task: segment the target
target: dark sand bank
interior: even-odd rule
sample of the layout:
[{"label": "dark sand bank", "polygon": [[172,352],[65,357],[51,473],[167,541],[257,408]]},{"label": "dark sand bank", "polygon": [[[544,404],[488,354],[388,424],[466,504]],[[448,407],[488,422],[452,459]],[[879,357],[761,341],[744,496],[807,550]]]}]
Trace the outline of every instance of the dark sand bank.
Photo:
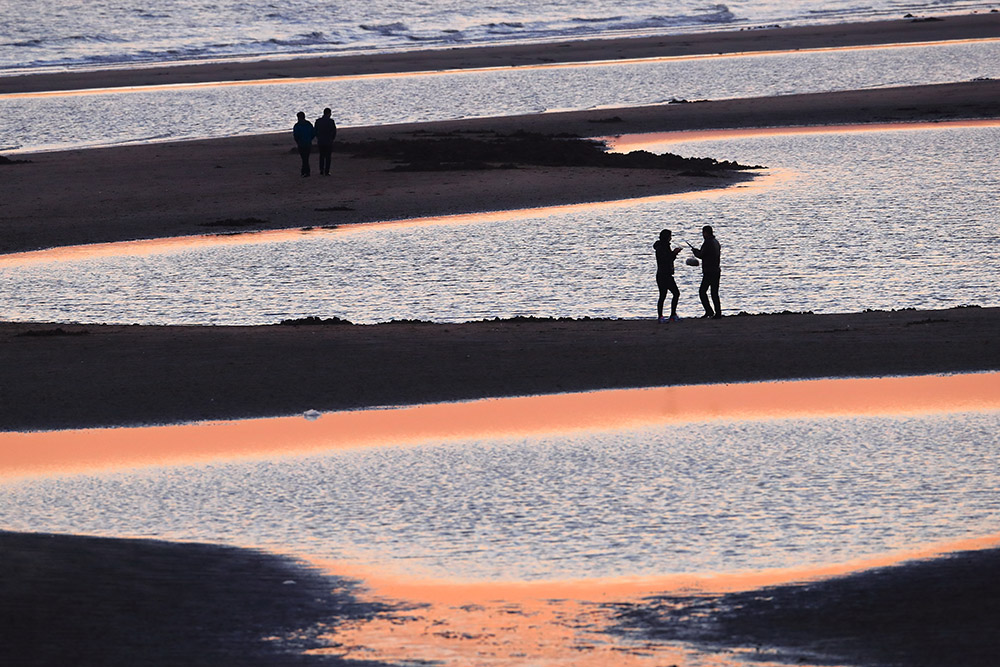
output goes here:
[{"label": "dark sand bank", "polygon": [[[360,602],[352,596],[352,582],[324,576],[288,560],[259,552],[220,546],[0,531],[0,622],[3,628],[0,661],[12,667],[63,665],[377,665],[383,663],[345,661],[338,657],[339,624],[380,617],[397,624],[421,623],[421,614],[380,603]],[[739,651],[748,657],[780,663],[924,667],[990,667],[996,664],[1000,637],[995,631],[1000,615],[1000,549],[991,548],[913,561],[824,580],[723,594],[686,595],[654,594],[639,600],[599,603],[611,622],[604,626],[605,614],[574,618],[575,627],[595,638],[602,629],[626,640],[620,651],[646,647],[652,656],[660,643],[686,642],[709,653]],[[357,655],[359,646],[344,646]],[[306,656],[302,651],[326,648]]]},{"label": "dark sand bank", "polygon": [[934,17],[926,16],[858,23],[780,28],[753,29],[633,38],[600,39],[534,44],[513,44],[483,47],[463,47],[389,53],[249,61],[233,61],[140,68],[9,76],[0,78],[0,94],[111,87],[156,85],[265,79],[361,75],[368,74],[532,65],[587,61],[820,48],[1000,37],[1000,13],[983,13]]},{"label": "dark sand bank", "polygon": [[20,155],[20,163],[0,165],[6,193],[0,217],[0,254],[66,245],[235,231],[334,225],[622,199],[724,187],[753,177],[744,172],[717,173],[709,177],[686,170],[607,168],[589,166],[518,164],[516,168],[431,171],[398,171],[392,158],[350,154],[344,145],[451,134],[462,135],[527,132],[556,135],[566,133],[583,137],[703,129],[893,122],[897,123],[1000,118],[1000,80],[966,83],[679,104],[377,127],[344,129],[338,137],[341,149],[333,155],[333,177],[301,179],[290,132],[249,137]]},{"label": "dark sand bank", "polygon": [[158,423],[297,414],[312,408],[320,411],[598,389],[827,377],[858,377],[1000,370],[1000,309],[971,307],[937,311],[882,311],[846,314],[781,314],[728,317],[722,320],[689,319],[663,326],[654,320],[496,321],[461,324],[399,323],[359,326],[341,324],[251,327],[175,327],[0,324],[0,430],[12,431]]},{"label": "dark sand bank", "polygon": [[377,605],[356,603],[350,592],[352,583],[319,574],[290,560],[255,551],[210,545],[0,532],[0,664],[10,667],[34,666],[201,665],[216,667],[224,665],[272,666],[321,664],[326,665],[359,664],[326,657],[300,655],[300,651],[320,645],[315,635],[342,620],[366,617],[381,609]]},{"label": "dark sand bank", "polygon": [[911,562],[803,585],[785,585],[718,596],[684,597],[651,597],[637,604],[618,605],[619,630],[635,638],[689,641],[721,652],[738,648],[750,651],[750,657],[790,663],[868,665],[994,667],[1000,652],[1000,552],[997,548],[954,553],[940,558]]}]

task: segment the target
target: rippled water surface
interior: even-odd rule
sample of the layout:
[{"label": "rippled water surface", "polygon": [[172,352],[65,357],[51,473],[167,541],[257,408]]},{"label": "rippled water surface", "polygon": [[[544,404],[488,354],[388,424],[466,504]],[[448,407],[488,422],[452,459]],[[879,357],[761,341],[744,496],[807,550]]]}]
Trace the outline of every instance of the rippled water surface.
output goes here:
[{"label": "rippled water surface", "polygon": [[144,536],[256,546],[315,558],[348,560],[409,575],[486,580],[575,578],[742,570],[843,562],[864,556],[1000,531],[1000,412],[908,417],[881,417],[708,422],[584,434],[392,447],[259,462],[219,463],[0,483],[0,510],[5,529]]},{"label": "rippled water surface", "polygon": [[963,13],[990,9],[992,4],[978,0],[873,0],[862,5],[848,0],[828,0],[821,7],[803,0],[731,0],[725,4],[686,0],[653,3],[646,0],[529,0],[511,0],[487,4],[465,0],[427,0],[417,3],[394,0],[343,0],[333,6],[305,0],[223,0],[207,3],[185,0],[151,3],[140,0],[66,0],[45,7],[41,21],[38,3],[27,0],[4,0],[4,20],[0,25],[0,73],[42,68],[116,66],[216,58],[356,52],[595,37],[649,33],[658,34],[745,27],[761,23],[789,25],[899,18],[908,12]]},{"label": "rippled water surface", "polygon": [[[361,323],[403,319],[463,321],[516,315],[637,318],[655,314],[653,241],[661,227],[673,228],[677,240],[698,243],[700,226],[713,223],[723,246],[722,302],[725,313],[782,311],[851,312],[867,309],[940,308],[968,304],[1000,306],[1000,231],[996,193],[1000,188],[1000,165],[994,149],[1000,142],[1000,126],[754,136],[708,141],[673,141],[650,146],[658,150],[769,165],[759,184],[706,195],[675,197],[553,211],[546,214],[462,218],[451,223],[307,231],[292,241],[199,245],[142,253],[69,261],[30,263],[0,258],[0,317],[11,320],[146,323],[259,324],[306,316],[339,317]],[[699,269],[678,264],[682,316],[698,316]]]},{"label": "rippled water surface", "polygon": [[0,97],[0,150],[27,151],[173,139],[221,137],[276,131],[289,131],[298,110],[306,110],[309,117],[318,116],[325,105],[332,107],[339,126],[353,126],[520,114],[557,110],[653,104],[675,100],[721,99],[965,81],[979,77],[1000,78],[1000,40],[982,42],[678,59],[552,68],[525,68],[415,76],[346,78],[218,87],[171,88],[78,95]]}]

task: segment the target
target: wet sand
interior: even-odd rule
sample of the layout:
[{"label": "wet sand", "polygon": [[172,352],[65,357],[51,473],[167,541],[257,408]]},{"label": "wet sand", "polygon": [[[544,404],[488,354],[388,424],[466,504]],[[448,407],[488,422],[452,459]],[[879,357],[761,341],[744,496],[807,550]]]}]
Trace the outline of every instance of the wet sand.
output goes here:
[{"label": "wet sand", "polygon": [[640,602],[615,605],[619,631],[637,640],[682,640],[724,653],[738,648],[757,659],[794,664],[896,665],[910,667],[939,667],[943,665],[990,667],[997,664],[1000,636],[995,630],[1000,614],[1000,548],[955,553],[935,559],[871,570],[803,585],[784,585],[737,593],[702,596],[653,596]]},{"label": "wet sand", "polygon": [[3,640],[0,644],[0,663],[12,667],[151,665],[164,667],[242,665],[262,667],[313,664],[359,664],[303,658],[299,652],[329,644],[316,638],[333,624],[366,617],[382,609],[377,603],[359,603],[352,593],[353,582],[323,575],[297,562],[252,550],[211,545],[0,532],[0,624]]},{"label": "wet sand", "polygon": [[[511,321],[450,325],[400,323],[372,326],[148,327],[0,323],[0,430],[52,429],[232,418],[589,389],[818,377],[862,377],[1000,369],[1000,308],[963,308],[950,310],[748,316],[661,326],[651,321]],[[681,177],[570,168],[485,172],[442,178],[440,174],[386,175],[384,162],[335,157],[335,166],[349,166],[328,190],[300,178],[287,136],[269,136],[30,155],[26,164],[2,165],[5,191],[0,253],[72,244],[200,233],[222,221],[254,217],[259,228],[352,223],[686,191],[705,186]],[[319,659],[278,656],[263,637],[367,612],[336,582],[251,552],[199,546],[0,534],[0,614],[12,640],[0,649],[4,664],[305,664]],[[806,657],[819,647],[860,663],[987,665],[997,656],[996,551],[981,551],[956,558],[860,575],[868,579],[833,580],[800,596],[796,586],[773,594],[802,613],[778,614],[769,600],[729,598],[716,606],[721,637],[688,627],[689,637],[709,643],[784,646]],[[702,53],[998,36],[996,13],[969,18],[757,31],[643,40],[390,55],[368,58],[247,63],[1,79],[0,91],[413,70]],[[1000,81],[983,81],[939,86],[688,104],[389,128],[351,128],[341,138],[353,140],[430,130],[569,131],[586,136],[687,129],[1000,117]],[[670,636],[662,599],[620,610],[631,631],[653,639]],[[731,604],[746,602],[752,615],[733,614]],[[309,632],[297,648],[315,647]]]},{"label": "wet sand", "polygon": [[959,308],[951,310],[734,316],[719,320],[689,319],[662,325],[649,320],[518,320],[455,324],[398,322],[375,325],[281,325],[258,327],[181,327],[0,324],[0,362],[6,379],[0,386],[0,430],[12,431],[145,424],[299,414],[311,409],[323,411],[599,389],[827,377],[861,377],[1000,370],[1000,308]]},{"label": "wet sand", "polygon": [[254,230],[328,226],[652,196],[724,187],[752,178],[752,172],[735,172],[707,177],[680,170],[518,165],[514,168],[461,171],[391,171],[393,161],[370,156],[357,157],[344,153],[344,143],[456,133],[468,136],[525,132],[553,135],[568,133],[584,137],[706,129],[950,121],[1000,118],[1000,79],[952,84],[730,100],[390,126],[343,129],[338,136],[331,177],[301,178],[290,132],[246,137],[18,155],[23,163],[0,165],[6,188],[0,227],[0,254],[78,244]]}]

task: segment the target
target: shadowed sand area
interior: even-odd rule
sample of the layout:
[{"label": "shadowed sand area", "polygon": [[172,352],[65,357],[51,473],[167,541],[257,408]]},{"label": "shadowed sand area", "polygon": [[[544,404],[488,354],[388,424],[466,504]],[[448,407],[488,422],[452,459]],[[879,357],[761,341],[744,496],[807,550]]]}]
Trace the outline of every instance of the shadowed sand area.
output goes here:
[{"label": "shadowed sand area", "polygon": [[[0,431],[19,431],[170,423],[597,389],[830,377],[870,377],[1000,370],[1000,309],[969,307],[946,310],[740,316],[659,328],[654,321],[520,320],[461,324],[397,323],[368,326],[159,327],[0,323]],[[263,136],[17,156],[28,162],[0,165],[4,186],[0,253],[79,244],[228,231],[220,222],[253,219],[250,230],[356,223],[664,194],[719,186],[679,172],[563,166],[460,172],[389,172],[390,159],[334,157],[343,174],[337,191],[302,192],[288,135]],[[342,664],[343,647],[306,656],[295,653],[338,641],[337,625],[381,615],[387,629],[412,618],[355,598],[350,583],[256,551],[141,541],[0,533],[0,663],[16,665]],[[630,653],[605,653],[591,664],[642,664],[655,642],[685,639],[713,646],[763,646],[767,656],[794,660],[832,653],[845,664],[992,665],[1000,653],[997,549],[983,549],[809,584],[701,598],[657,596],[603,607],[598,614],[562,618],[567,637],[550,659],[583,656],[573,623],[599,634],[610,624],[637,641]],[[352,74],[973,38],[1000,37],[1000,14],[971,17],[605,41],[353,57],[70,73],[0,78],[0,93],[109,86]],[[584,136],[700,129],[1000,118],[1000,81],[953,84],[342,130],[344,142],[452,132],[568,132]],[[464,630],[437,640],[465,641]],[[262,640],[294,634],[291,644]]]},{"label": "shadowed sand area", "polygon": [[359,664],[330,659],[304,658],[297,653],[326,644],[315,637],[335,623],[369,616],[383,608],[375,603],[359,603],[353,598],[351,582],[323,575],[302,564],[261,552],[210,545],[0,532],[0,629],[0,662],[7,666],[102,665],[244,665]]},{"label": "shadowed sand area", "polygon": [[373,325],[278,325],[263,327],[190,327],[0,324],[0,358],[6,380],[0,387],[0,430],[28,430],[145,424],[299,414],[311,409],[324,411],[599,389],[828,377],[867,377],[1000,370],[1000,309],[971,307],[937,311],[878,311],[849,314],[779,314],[729,317],[723,320],[685,320],[677,326],[661,326],[653,320],[512,320],[460,324],[392,323]]},{"label": "shadowed sand area", "polygon": [[1000,548],[960,552],[935,559],[870,570],[802,585],[785,585],[722,595],[649,597],[640,602],[617,605],[618,630],[637,638],[686,641],[722,649],[738,647],[759,658],[785,663],[881,665],[990,667],[997,664],[1000,636],[994,631],[1000,612]]}]

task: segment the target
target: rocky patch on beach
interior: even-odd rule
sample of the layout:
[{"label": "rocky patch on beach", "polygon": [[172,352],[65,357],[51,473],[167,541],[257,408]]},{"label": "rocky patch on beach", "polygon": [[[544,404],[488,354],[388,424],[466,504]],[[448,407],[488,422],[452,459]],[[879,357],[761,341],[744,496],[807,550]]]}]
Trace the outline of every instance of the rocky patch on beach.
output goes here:
[{"label": "rocky patch on beach", "polygon": [[708,158],[692,158],[669,154],[656,154],[641,150],[628,153],[612,153],[604,142],[571,135],[555,135],[520,132],[505,134],[495,132],[473,133],[415,133],[412,138],[395,138],[338,144],[337,150],[359,157],[387,159],[393,161],[395,171],[416,171],[512,169],[524,166],[623,168],[636,169],[659,169],[703,173],[764,168]]}]

